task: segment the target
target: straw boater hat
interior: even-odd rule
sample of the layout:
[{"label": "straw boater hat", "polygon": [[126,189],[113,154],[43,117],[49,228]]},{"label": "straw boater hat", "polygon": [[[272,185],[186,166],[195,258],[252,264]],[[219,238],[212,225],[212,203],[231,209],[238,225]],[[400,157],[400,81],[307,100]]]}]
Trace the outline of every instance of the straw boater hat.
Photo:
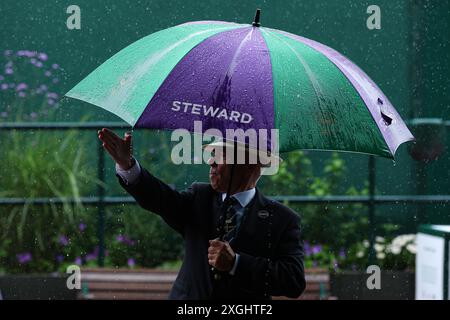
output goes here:
[{"label": "straw boater hat", "polygon": [[211,152],[213,149],[220,148],[222,151],[224,147],[227,150],[234,150],[235,146],[237,147],[238,156],[240,152],[248,153],[250,159],[255,159],[262,164],[262,167],[269,167],[274,164],[278,164],[283,160],[279,155],[275,154],[270,151],[263,150],[259,150],[241,142],[235,141],[229,141],[225,140],[223,141],[218,141],[208,144],[203,145],[203,149],[209,152]]}]

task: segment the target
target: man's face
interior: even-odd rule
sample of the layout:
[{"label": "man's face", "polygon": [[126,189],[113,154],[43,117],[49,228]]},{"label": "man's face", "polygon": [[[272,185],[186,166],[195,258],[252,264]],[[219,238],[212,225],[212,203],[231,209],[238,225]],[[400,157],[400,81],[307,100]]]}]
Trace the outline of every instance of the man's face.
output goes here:
[{"label": "man's face", "polygon": [[[232,165],[226,163],[226,151],[221,148],[217,148],[212,152],[211,157],[208,161],[210,168],[209,176],[211,185],[216,192],[227,192],[229,186],[230,176]],[[234,169],[233,180],[233,184],[232,188],[239,188],[243,185],[256,183],[261,173],[261,168],[259,164],[237,164]]]},{"label": "man's face", "polygon": [[230,165],[225,164],[226,156],[224,151],[214,150],[211,157],[208,161],[210,168],[209,177],[211,185],[213,189],[219,192],[226,192],[228,186],[230,175]]}]

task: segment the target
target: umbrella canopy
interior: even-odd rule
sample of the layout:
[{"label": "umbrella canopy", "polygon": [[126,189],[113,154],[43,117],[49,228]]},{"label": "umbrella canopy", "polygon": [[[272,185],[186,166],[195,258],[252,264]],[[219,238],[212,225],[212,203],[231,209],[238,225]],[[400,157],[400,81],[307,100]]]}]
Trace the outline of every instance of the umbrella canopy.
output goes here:
[{"label": "umbrella canopy", "polygon": [[101,65],[65,95],[88,102],[112,112],[136,128],[175,129],[184,128],[194,133],[194,121],[201,121],[203,132],[211,128],[218,129],[225,135],[225,129],[279,129],[279,152],[302,149],[336,150],[366,153],[392,158],[400,144],[414,138],[388,99],[368,76],[351,61],[336,51],[318,42],[286,32],[259,26],[259,12],[253,24],[241,24],[219,21],[201,21],[189,22],[156,32],[129,45]]}]

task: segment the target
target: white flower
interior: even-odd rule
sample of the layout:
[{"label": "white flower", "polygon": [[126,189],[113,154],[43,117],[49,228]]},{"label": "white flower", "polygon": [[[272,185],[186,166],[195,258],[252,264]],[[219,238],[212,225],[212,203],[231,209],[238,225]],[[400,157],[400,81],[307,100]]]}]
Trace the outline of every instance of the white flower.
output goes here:
[{"label": "white flower", "polygon": [[383,251],[385,246],[377,243],[377,244],[374,245],[374,248],[376,252],[381,252]]},{"label": "white flower", "polygon": [[402,247],[407,243],[407,239],[403,236],[399,236],[395,238],[394,238],[392,242],[392,245],[395,246]]},{"label": "white flower", "polygon": [[386,255],[384,254],[386,253],[380,252],[377,253],[377,258],[380,259],[384,259]]},{"label": "white flower", "polygon": [[376,238],[376,242],[383,243],[385,242],[385,238],[381,237],[382,236],[377,236]]},{"label": "white flower", "polygon": [[370,247],[369,246],[369,241],[368,240],[364,240],[363,242],[363,246],[366,248]]},{"label": "white flower", "polygon": [[364,256],[364,252],[362,251],[358,251],[356,255],[358,258],[362,258]]},{"label": "white flower", "polygon": [[403,247],[406,243],[405,239],[401,236],[397,236],[399,237],[394,238],[392,242],[392,245],[398,247]]},{"label": "white flower", "polygon": [[408,247],[406,247],[409,252],[413,254],[416,254],[416,245],[412,243],[411,243],[406,246]]},{"label": "white flower", "polygon": [[416,236],[415,234],[407,234],[403,235],[400,235],[393,239],[391,246],[391,252],[395,254],[399,254],[402,250],[403,247],[415,242]]},{"label": "white flower", "polygon": [[393,243],[390,247],[390,251],[395,255],[397,255],[401,253],[402,249],[402,247]]}]

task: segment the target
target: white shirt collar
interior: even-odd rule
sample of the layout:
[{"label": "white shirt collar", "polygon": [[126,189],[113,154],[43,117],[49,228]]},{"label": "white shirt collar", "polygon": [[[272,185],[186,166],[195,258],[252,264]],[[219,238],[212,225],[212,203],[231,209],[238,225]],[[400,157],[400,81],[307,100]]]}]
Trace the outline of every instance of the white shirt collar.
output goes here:
[{"label": "white shirt collar", "polygon": [[[232,197],[236,198],[242,207],[246,207],[250,202],[253,198],[255,196],[256,190],[255,188],[251,188],[253,189],[246,190],[232,195]],[[226,193],[222,193],[222,200],[223,202],[226,196]]]}]

